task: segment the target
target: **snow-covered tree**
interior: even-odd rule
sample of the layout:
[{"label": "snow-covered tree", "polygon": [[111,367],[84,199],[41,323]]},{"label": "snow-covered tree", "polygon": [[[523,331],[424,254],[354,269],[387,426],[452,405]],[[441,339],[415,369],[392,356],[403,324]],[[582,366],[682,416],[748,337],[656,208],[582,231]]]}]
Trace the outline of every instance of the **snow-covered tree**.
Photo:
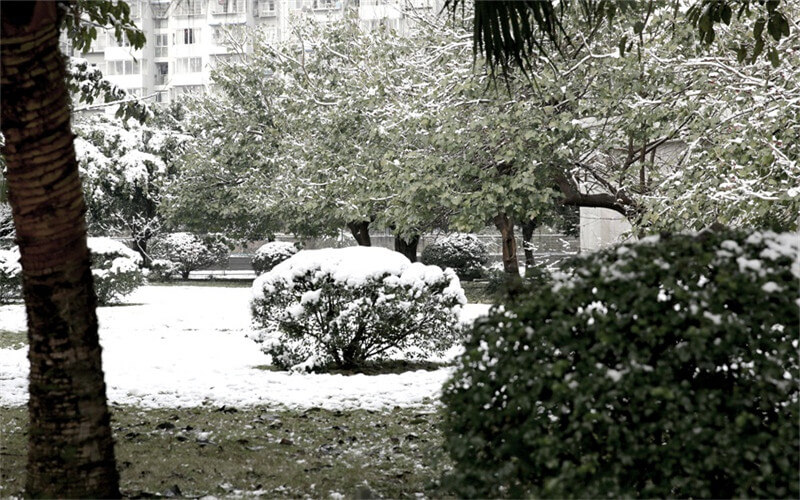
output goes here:
[{"label": "snow-covered tree", "polygon": [[88,116],[76,122],[76,148],[88,209],[88,221],[91,232],[107,235],[122,235],[131,237],[143,258],[148,259],[147,245],[149,240],[160,232],[163,225],[163,218],[159,208],[166,186],[176,174],[174,159],[185,146],[188,136],[171,130],[135,122],[124,123],[104,117]]}]

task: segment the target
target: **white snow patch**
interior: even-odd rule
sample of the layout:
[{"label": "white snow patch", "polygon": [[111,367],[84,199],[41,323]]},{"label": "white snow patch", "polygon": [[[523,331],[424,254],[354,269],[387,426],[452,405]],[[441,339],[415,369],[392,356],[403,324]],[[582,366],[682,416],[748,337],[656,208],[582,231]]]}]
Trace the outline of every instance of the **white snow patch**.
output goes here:
[{"label": "white snow patch", "polygon": [[[261,352],[259,345],[245,337],[251,330],[249,309],[251,290],[247,288],[145,286],[132,293],[123,306],[97,308],[109,402],[147,407],[190,407],[203,405],[266,406],[381,409],[396,406],[417,406],[436,403],[443,384],[452,372],[451,368],[380,375],[313,374],[269,371],[255,367],[270,364],[270,357]],[[0,405],[18,406],[27,403],[28,349],[0,349]],[[0,330],[23,331],[27,328],[23,304],[0,306]],[[470,322],[489,311],[489,305],[468,303],[462,310],[462,322]],[[451,359],[464,349],[455,345],[443,358]]]}]

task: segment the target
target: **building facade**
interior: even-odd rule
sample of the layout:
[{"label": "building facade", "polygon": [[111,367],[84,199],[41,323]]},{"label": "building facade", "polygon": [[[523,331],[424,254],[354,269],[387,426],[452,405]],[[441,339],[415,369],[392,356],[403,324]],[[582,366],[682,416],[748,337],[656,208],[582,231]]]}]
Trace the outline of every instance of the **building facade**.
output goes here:
[{"label": "building facade", "polygon": [[283,41],[290,38],[290,22],[293,17],[311,17],[322,21],[350,15],[358,18],[365,29],[371,29],[383,25],[403,32],[415,15],[436,12],[441,8],[441,0],[128,0],[131,16],[146,36],[147,42],[142,49],[133,49],[126,41],[118,42],[111,33],[100,32],[88,52],[80,56],[88,61],[90,65],[101,70],[109,81],[133,95],[144,98],[151,103],[166,103],[177,99],[186,94],[207,92],[211,82],[210,72],[219,62],[237,53],[236,46],[241,44],[244,49],[244,33],[249,29],[258,29],[268,40]]}]

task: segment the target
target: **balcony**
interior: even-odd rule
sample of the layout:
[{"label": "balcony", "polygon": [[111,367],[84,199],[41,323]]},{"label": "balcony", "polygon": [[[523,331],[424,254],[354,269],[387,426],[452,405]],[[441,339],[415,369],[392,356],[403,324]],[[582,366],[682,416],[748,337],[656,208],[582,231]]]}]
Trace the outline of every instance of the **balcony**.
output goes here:
[{"label": "balcony", "polygon": [[167,84],[167,80],[169,75],[165,74],[156,74],[158,75],[154,75],[154,81],[155,85],[165,85]]}]

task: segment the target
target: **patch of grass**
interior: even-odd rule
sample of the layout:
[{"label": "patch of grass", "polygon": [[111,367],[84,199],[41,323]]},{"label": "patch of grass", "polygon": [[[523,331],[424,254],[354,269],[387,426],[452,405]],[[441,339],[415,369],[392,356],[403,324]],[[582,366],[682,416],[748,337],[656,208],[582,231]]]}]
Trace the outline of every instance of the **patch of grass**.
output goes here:
[{"label": "patch of grass", "polygon": [[0,349],[20,349],[28,346],[27,331],[9,331],[0,329]]},{"label": "patch of grass", "polygon": [[191,280],[176,280],[165,282],[151,282],[147,285],[156,286],[164,286],[168,287],[173,286],[188,286],[211,287],[238,288],[248,288],[252,286],[253,280],[221,280],[207,279],[203,280],[197,279]]},{"label": "patch of grass", "polygon": [[[447,493],[439,489],[438,480],[447,465],[442,446],[438,414],[411,408],[397,408],[382,413],[364,410],[332,411],[314,408],[303,411],[268,408],[232,408],[144,409],[132,407],[113,407],[112,422],[123,495],[134,497],[180,491],[181,495],[197,497],[206,495],[223,496],[237,495],[275,497],[328,497],[334,491],[350,498],[411,497],[421,493],[429,497],[441,497]],[[3,437],[0,447],[0,497],[21,494],[25,478],[27,412],[24,407],[0,409],[0,427]]]},{"label": "patch of grass", "polygon": [[498,297],[495,294],[488,291],[489,285],[489,281],[462,281],[461,284],[469,303],[486,303],[491,304],[496,302]]}]

